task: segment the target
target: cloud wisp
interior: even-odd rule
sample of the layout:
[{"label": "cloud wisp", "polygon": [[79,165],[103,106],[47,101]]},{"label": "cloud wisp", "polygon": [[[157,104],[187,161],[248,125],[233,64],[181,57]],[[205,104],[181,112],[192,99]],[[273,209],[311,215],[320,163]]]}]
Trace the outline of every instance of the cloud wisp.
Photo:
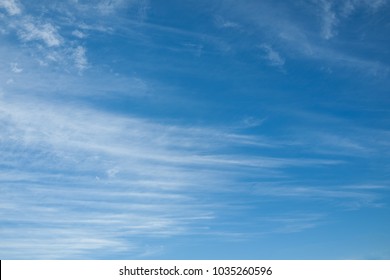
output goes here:
[{"label": "cloud wisp", "polygon": [[332,9],[332,3],[328,1],[324,0],[320,2],[322,5],[322,15],[323,19],[322,34],[323,37],[328,40],[335,36],[335,26],[337,25],[338,21],[336,15]]},{"label": "cloud wisp", "polygon": [[264,58],[268,61],[271,66],[282,67],[285,63],[285,61],[277,51],[273,49],[270,45],[264,44],[263,44],[258,47],[265,53]]},{"label": "cloud wisp", "polygon": [[6,10],[9,15],[13,16],[18,15],[22,12],[20,3],[16,0],[0,0],[0,8],[2,8]]},{"label": "cloud wisp", "polygon": [[[27,102],[9,98],[2,98],[0,116],[1,132],[0,145],[2,152],[1,165],[6,167],[0,177],[2,194],[1,201],[2,222],[8,224],[8,229],[2,232],[1,251],[9,257],[15,258],[26,257],[27,251],[39,258],[82,258],[103,249],[112,253],[116,250],[123,250],[130,256],[142,255],[142,242],[128,242],[128,237],[144,236],[150,238],[158,238],[196,233],[213,235],[205,229],[210,222],[218,224],[224,209],[231,202],[204,203],[204,197],[233,192],[245,193],[245,180],[276,179],[287,174],[283,169],[336,165],[341,162],[321,159],[303,159],[254,156],[250,157],[239,154],[224,154],[224,145],[256,148],[256,138],[208,128],[197,128],[158,124],[144,119],[114,115],[80,107],[67,107],[31,99]],[[268,188],[259,188],[253,194],[260,196],[291,197],[345,200],[355,202],[362,206],[371,206],[380,198],[367,193],[371,190],[331,190],[308,188],[272,186]],[[55,255],[54,250],[68,248]],[[22,229],[17,235],[12,234],[17,228]],[[230,229],[234,233],[238,233],[236,229]],[[18,242],[22,239],[30,242]]]},{"label": "cloud wisp", "polygon": [[[388,175],[389,137],[385,89],[377,85],[382,81],[361,81],[362,91],[357,93],[356,69],[370,75],[388,75],[388,62],[366,53],[368,40],[360,36],[362,44],[356,44],[357,32],[344,39],[344,28],[360,12],[369,18],[382,13],[387,1],[348,0],[344,1],[314,0],[275,4],[271,1],[216,1],[211,5],[173,1],[170,6],[145,0],[85,1],[43,1],[41,5],[14,0],[0,0],[0,35],[3,40],[0,51],[4,63],[0,65],[0,258],[78,259],[99,258],[150,258],[170,255],[165,250],[177,240],[196,240],[208,247],[210,240],[243,242],[247,247],[260,246],[259,238],[277,241],[284,234],[303,236],[313,230],[315,236],[327,235],[328,229],[319,228],[339,218],[343,221],[374,211],[385,216],[389,187]],[[335,65],[348,70],[344,73],[313,71]],[[384,45],[382,41],[371,48],[384,55]],[[191,17],[196,16],[202,14],[202,24],[194,24]]]},{"label": "cloud wisp", "polygon": [[36,40],[44,42],[48,47],[57,47],[61,45],[63,40],[59,34],[56,27],[49,23],[34,23],[31,21],[26,21],[22,26],[18,33],[22,41],[30,42]]},{"label": "cloud wisp", "polygon": [[[271,46],[278,49],[277,55],[267,48],[263,48],[268,55],[269,61],[279,65],[290,59],[294,60],[298,57],[316,61],[343,68],[353,69],[366,74],[374,76],[388,75],[390,67],[384,62],[376,60],[362,54],[358,55],[350,52],[351,46],[343,38],[344,34],[340,34],[339,27],[352,16],[355,11],[360,10],[370,16],[374,16],[378,13],[384,12],[388,1],[334,1],[328,0],[302,1],[296,4],[298,10],[289,10],[286,3],[277,8],[268,1],[259,2],[247,0],[242,2],[239,6],[234,5],[234,1],[226,1],[220,14],[226,17],[233,17],[239,26],[245,27],[246,33],[240,32],[241,39],[247,42],[248,48],[252,45],[258,45],[259,40],[266,46]],[[319,20],[319,24],[313,24],[311,20],[306,21],[301,19],[314,16]],[[365,46],[360,42],[360,47],[364,50]],[[243,46],[242,42],[239,46],[230,46],[234,48]],[[302,13],[300,18],[296,13]],[[250,33],[250,38],[244,35]],[[383,44],[381,51],[385,52]],[[282,11],[284,16],[280,17]]]},{"label": "cloud wisp", "polygon": [[63,32],[64,24],[62,21],[55,18],[44,17],[40,17],[31,12],[27,9],[21,9],[19,2],[13,1],[5,1],[0,2],[0,7],[4,8],[8,11],[8,15],[3,18],[4,28],[4,36],[13,35],[17,36],[21,44],[21,50],[27,51],[32,56],[43,66],[54,65],[59,65],[66,67],[71,71],[74,66],[80,73],[88,67],[88,61],[86,57],[86,48],[82,46],[79,41],[83,39],[80,32],[75,33],[73,40],[68,38],[67,34]]}]

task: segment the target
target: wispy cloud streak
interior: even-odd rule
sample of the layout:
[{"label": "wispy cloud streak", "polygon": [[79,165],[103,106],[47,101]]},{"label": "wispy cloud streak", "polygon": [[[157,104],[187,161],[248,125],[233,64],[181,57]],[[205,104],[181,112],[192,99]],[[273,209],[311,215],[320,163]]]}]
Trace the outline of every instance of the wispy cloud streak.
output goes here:
[{"label": "wispy cloud streak", "polygon": [[[196,25],[179,15],[170,15],[170,8],[160,4],[149,11],[150,1],[99,0],[93,5],[87,1],[46,1],[42,6],[24,1],[0,0],[0,35],[5,42],[0,47],[3,62],[0,66],[0,258],[43,258],[47,259],[76,258],[150,258],[162,255],[168,243],[185,238],[245,241],[287,234],[309,231],[327,224],[339,213],[346,216],[366,211],[385,212],[389,188],[388,174],[389,141],[385,105],[370,100],[380,112],[363,112],[359,106],[367,105],[358,93],[345,93],[344,89],[356,88],[355,79],[336,78],[314,71],[309,60],[350,69],[360,69],[366,73],[387,75],[387,61],[378,62],[355,48],[351,52],[341,40],[343,23],[360,9],[368,9],[372,14],[379,13],[386,1],[350,1],[312,0],[274,6],[273,1],[223,1],[206,11],[204,5],[194,4],[205,17],[204,24]],[[175,2],[178,10],[192,13],[192,4]],[[299,10],[301,17],[294,15],[302,3],[310,4]],[[313,81],[326,82],[323,88]],[[370,94],[377,95],[370,84]]]},{"label": "wispy cloud streak", "polygon": [[56,47],[61,45],[62,38],[58,33],[56,27],[49,23],[38,24],[28,21],[22,24],[22,28],[18,31],[20,38],[24,41],[32,41],[37,40],[42,41],[49,47]]},{"label": "wispy cloud streak", "polygon": [[[27,102],[21,102],[16,99],[2,98],[1,103],[1,132],[0,145],[2,152],[1,165],[5,167],[1,177],[1,188],[2,222],[9,224],[8,231],[3,232],[0,246],[8,257],[25,257],[26,251],[35,251],[40,258],[82,258],[93,251],[113,247],[128,248],[127,254],[142,254],[136,249],[140,244],[125,241],[127,236],[169,236],[191,234],[203,223],[208,224],[211,219],[217,224],[223,203],[216,207],[201,202],[203,196],[227,192],[242,192],[247,184],[239,181],[245,178],[257,181],[261,178],[279,178],[285,168],[334,165],[342,163],[336,160],[283,158],[254,156],[250,157],[237,154],[224,154],[222,145],[256,147],[256,138],[215,129],[184,127],[158,124],[145,119],[112,115],[81,107],[60,106],[32,99]],[[276,185],[271,186],[259,185],[253,194],[257,196],[273,196],[281,198],[340,200],[340,204],[350,202],[346,207],[357,208],[376,205],[381,198],[368,189],[332,189]],[[297,231],[316,225],[307,220],[280,230]],[[24,234],[12,235],[6,232],[19,227],[23,228]],[[12,247],[20,238],[34,240],[28,244],[22,242]],[[69,248],[56,256],[52,250],[65,247]],[[271,149],[276,147],[266,145],[261,147]],[[16,253],[22,249],[23,256]]]},{"label": "wispy cloud streak", "polygon": [[17,15],[21,13],[21,7],[20,3],[16,0],[0,0],[0,8],[2,8],[6,10],[8,14],[12,16]]},{"label": "wispy cloud streak", "polygon": [[285,60],[281,57],[281,55],[270,46],[266,44],[263,44],[259,46],[261,50],[263,50],[265,54],[265,59],[273,66],[277,66],[279,67],[284,65],[285,64]]},{"label": "wispy cloud streak", "polygon": [[[344,1],[341,3],[337,1],[327,0],[304,1],[296,4],[304,14],[303,18],[314,15],[320,19],[320,24],[317,30],[307,21],[298,20],[293,11],[283,10],[288,5],[281,5],[280,9],[285,13],[283,18],[279,17],[280,11],[273,6],[270,1],[257,2],[248,0],[243,2],[234,9],[228,8],[234,6],[234,1],[227,1],[224,6],[224,10],[227,15],[234,16],[239,25],[246,26],[249,32],[257,31],[255,36],[256,39],[278,48],[278,54],[281,59],[269,52],[270,56],[274,57],[277,64],[281,64],[284,59],[294,58],[299,57],[323,62],[343,68],[355,69],[363,73],[374,76],[379,76],[388,75],[389,71],[389,66],[384,62],[378,61],[363,55],[357,55],[350,52],[350,46],[344,41],[338,39],[339,25],[345,22],[355,10],[360,9],[372,15],[379,11],[387,5],[388,1]],[[241,34],[248,44],[254,44],[252,38],[246,38]],[[321,39],[329,41],[326,45]]]}]

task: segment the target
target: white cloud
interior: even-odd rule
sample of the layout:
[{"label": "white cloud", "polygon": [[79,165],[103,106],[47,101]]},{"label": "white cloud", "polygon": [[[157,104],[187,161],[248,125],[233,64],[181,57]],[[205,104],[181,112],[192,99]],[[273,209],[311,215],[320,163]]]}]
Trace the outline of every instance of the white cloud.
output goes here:
[{"label": "white cloud", "polygon": [[[60,65],[66,70],[71,71],[75,68],[80,72],[88,68],[88,60],[86,54],[87,51],[85,47],[81,46],[75,46],[75,42],[71,40],[68,40],[60,35],[60,28],[54,23],[38,19],[36,17],[29,15],[24,15],[19,18],[10,20],[7,28],[7,32],[15,31],[21,42],[30,43],[26,45],[34,58],[42,66],[46,67],[56,65]],[[14,73],[21,73],[23,70],[18,64],[13,62],[11,64],[11,71]],[[81,31],[75,29],[72,33],[72,35],[80,39],[84,38],[85,34]]]},{"label": "white cloud", "polygon": [[[349,0],[341,2],[332,0],[318,0],[318,2],[321,7],[321,14],[323,23],[322,26],[322,35],[324,39],[330,39],[336,35],[337,33],[336,27],[342,20],[348,17],[357,9],[362,8],[366,8],[370,9],[375,12],[378,9],[386,4],[388,0]],[[336,6],[341,4],[341,8],[337,9],[336,10]]]},{"label": "white cloud", "polygon": [[[197,145],[191,137],[198,134],[190,130],[154,124],[144,120],[132,118],[125,118],[83,109],[58,107],[48,104],[24,100],[23,103],[0,100],[0,118],[1,132],[0,147],[2,152],[1,163],[6,165],[12,170],[8,177],[3,171],[1,179],[2,187],[1,205],[9,205],[1,211],[8,220],[24,226],[25,232],[30,232],[28,236],[21,233],[17,236],[1,233],[0,253],[9,256],[18,256],[19,249],[24,251],[24,257],[29,253],[29,257],[74,258],[95,250],[111,251],[118,247],[128,247],[128,236],[170,236],[190,232],[194,218],[198,222],[212,217],[209,207],[198,204],[192,193],[207,189],[210,184],[217,184],[218,174],[213,171],[202,170],[202,165],[215,162],[208,159],[200,160],[188,151],[197,151]],[[53,228],[61,228],[54,237],[49,238],[45,233],[52,233]],[[21,216],[12,210],[21,206],[26,212]],[[33,245],[26,249],[26,244],[17,240],[29,240]],[[83,242],[89,236],[93,236],[95,240],[87,244]],[[34,172],[35,167],[45,171],[41,173]],[[31,231],[43,233],[31,237]],[[175,132],[183,133],[181,137],[175,138]],[[96,176],[102,177],[99,181],[94,180]],[[222,165],[231,164],[223,160]],[[12,188],[16,184],[20,187]]]},{"label": "white cloud", "polygon": [[17,74],[23,72],[23,68],[20,68],[18,64],[19,63],[11,63],[11,70],[12,72]]},{"label": "white cloud", "polygon": [[380,8],[381,7],[387,4],[388,4],[388,0],[362,0],[366,3],[365,4],[374,9]]},{"label": "white cloud", "polygon": [[[30,257],[41,258],[75,258],[93,254],[94,250],[109,252],[115,251],[117,247],[128,248],[131,255],[136,254],[138,243],[129,242],[129,236],[146,238],[192,234],[198,231],[204,234],[213,234],[203,229],[209,223],[218,219],[219,211],[227,207],[222,200],[217,206],[201,200],[218,192],[242,192],[240,178],[258,179],[262,177],[277,178],[285,167],[333,165],[339,163],[323,160],[246,156],[238,153],[224,154],[221,149],[234,146],[250,148],[263,140],[252,136],[236,134],[213,127],[189,127],[157,123],[140,118],[111,114],[74,105],[57,104],[24,97],[19,99],[10,95],[0,100],[0,148],[1,152],[0,165],[8,167],[0,175],[1,188],[0,205],[7,205],[2,210],[2,216],[24,229],[13,235],[14,228],[8,228],[9,234],[0,233],[0,255],[19,256],[21,250]],[[50,238],[45,233],[52,233],[57,228],[57,234]],[[88,243],[81,242],[90,236],[95,237]],[[33,245],[28,246],[21,240],[29,240]],[[23,214],[12,209],[20,209],[23,204]]]},{"label": "white cloud", "polygon": [[182,45],[196,56],[198,57],[202,56],[203,48],[204,46],[200,44],[189,43],[185,43]]},{"label": "white cloud", "polygon": [[[18,258],[89,258],[103,252],[120,255],[122,249],[130,256],[146,256],[150,250],[144,243],[155,237],[172,237],[189,234],[218,234],[217,230],[206,229],[210,222],[216,225],[226,216],[225,210],[235,211],[236,207],[217,199],[217,203],[206,203],[203,199],[221,193],[245,192],[248,186],[242,179],[253,182],[263,181],[261,177],[276,179],[287,175],[283,168],[308,166],[335,165],[341,162],[314,159],[265,157],[237,153],[223,154],[224,148],[239,147],[249,149],[265,139],[213,127],[189,127],[160,123],[131,116],[121,116],[79,106],[52,103],[25,97],[19,99],[11,95],[0,100],[0,165],[9,168],[0,174],[1,189],[0,206],[2,215],[10,225],[18,223],[19,231],[10,226],[0,233],[0,255]],[[252,184],[251,197],[328,202],[335,203],[343,209],[355,209],[378,206],[380,188],[359,187],[355,188],[307,186],[275,184]],[[275,233],[300,232],[320,225],[322,220],[308,215],[269,217],[269,231]],[[233,234],[237,227],[224,229],[224,235]],[[22,215],[14,209],[20,209],[22,204],[25,211]],[[135,241],[137,237],[142,237],[142,241]]]},{"label": "white cloud", "polygon": [[322,6],[322,17],[323,21],[322,30],[322,36],[327,40],[332,38],[336,34],[335,27],[338,23],[338,19],[335,13],[332,9],[332,2],[325,0],[323,0],[320,2]]},{"label": "white cloud", "polygon": [[150,8],[149,0],[139,0],[138,5],[138,20],[141,21],[145,21],[148,15],[148,12]]},{"label": "white cloud", "polygon": [[147,13],[149,9],[149,1],[147,0],[132,0],[128,1],[122,0],[102,0],[98,3],[97,7],[98,11],[103,15],[110,15],[116,12],[121,9],[130,8],[134,8],[137,14],[138,20],[143,20],[147,17]]},{"label": "white cloud", "polygon": [[108,170],[107,171],[107,176],[110,178],[115,178],[116,176],[120,171],[118,168],[112,168]]},{"label": "white cloud", "polygon": [[[377,76],[382,77],[388,75],[390,68],[383,62],[375,60],[363,54],[358,56],[351,53],[349,47],[342,44],[323,44],[318,39],[318,34],[323,38],[334,38],[338,34],[337,25],[342,23],[343,17],[340,10],[344,3],[327,0],[327,2],[332,3],[330,12],[335,13],[336,18],[332,20],[332,16],[328,14],[328,19],[324,20],[324,0],[309,0],[316,5],[308,5],[307,1],[296,1],[297,6],[302,5],[301,10],[317,17],[320,23],[320,32],[314,31],[312,21],[308,21],[304,15],[297,17],[294,11],[290,11],[287,4],[282,4],[283,9],[278,9],[271,1],[245,1],[240,5],[234,5],[234,1],[225,0],[223,9],[228,16],[241,19],[238,23],[244,26],[253,26],[248,28],[248,33],[257,40],[269,39],[273,48],[277,48],[287,56],[295,58],[302,58],[320,61],[345,69],[345,68],[372,76]],[[388,1],[378,1],[375,6],[382,7],[388,3]],[[252,46],[253,38],[247,38],[243,37],[243,41],[249,41]],[[358,7],[373,8],[364,4],[362,7],[360,3]],[[324,22],[328,22],[328,29],[324,27]],[[282,10],[284,11],[283,17],[279,16]],[[348,40],[343,42],[348,44]],[[282,57],[282,61],[286,58]],[[361,3],[368,3],[369,1]]]},{"label": "white cloud", "polygon": [[80,39],[82,39],[86,37],[86,35],[82,32],[79,30],[74,30],[72,33],[72,35]]},{"label": "white cloud", "polygon": [[345,129],[343,133],[317,132],[311,132],[303,131],[297,132],[298,136],[293,136],[296,140],[298,145],[306,145],[310,151],[317,154],[340,155],[346,155],[356,157],[370,157],[376,151],[371,145],[368,138],[364,135],[353,135],[355,134],[352,129],[349,131]]},{"label": "white cloud", "polygon": [[[315,12],[321,20],[321,35],[323,39],[329,40],[336,36],[338,32],[337,33],[337,28],[338,24],[342,21],[343,17],[346,17],[348,13],[347,10],[353,11],[351,10],[355,8],[354,0],[341,2],[343,1],[323,0],[313,0],[317,7],[315,10]],[[338,4],[341,4],[342,8],[343,12],[340,12],[340,8]]]},{"label": "white cloud", "polygon": [[262,118],[246,117],[240,123],[240,127],[243,128],[250,128],[257,127],[263,124],[266,119],[267,118]]},{"label": "white cloud", "polygon": [[288,215],[271,216],[262,218],[261,221],[267,223],[275,224],[276,228],[273,233],[292,233],[304,231],[318,226],[324,223],[324,215],[318,214],[290,214]]},{"label": "white cloud", "polygon": [[126,3],[126,1],[122,0],[101,0],[97,6],[98,10],[103,14],[110,14],[116,11],[117,9],[122,8],[123,8]]},{"label": "white cloud", "polygon": [[85,228],[77,229],[67,226],[59,227],[55,225],[51,225],[51,227],[41,228],[35,228],[31,225],[24,228],[24,233],[20,232],[16,234],[14,230],[3,230],[1,235],[4,240],[0,244],[1,255],[13,259],[24,259],[28,257],[30,259],[64,259],[71,258],[73,259],[86,258],[87,254],[101,251],[107,251],[119,253],[124,251],[133,253],[137,248],[130,243],[125,245],[118,237],[111,238],[105,231],[98,232]]},{"label": "white cloud", "polygon": [[354,12],[354,11],[360,7],[365,7],[375,11],[381,7],[388,3],[388,1],[386,0],[348,0],[344,2],[344,3],[342,12],[343,16],[348,16]]},{"label": "white cloud", "polygon": [[232,21],[225,20],[222,16],[216,16],[215,19],[215,23],[218,28],[231,28],[236,29],[240,27],[241,26],[237,23]]},{"label": "white cloud", "polygon": [[283,66],[285,63],[285,61],[278,52],[273,49],[270,45],[266,44],[263,44],[259,46],[261,50],[263,50],[265,54],[264,58],[273,66]]},{"label": "white cloud", "polygon": [[292,185],[288,183],[284,185],[280,184],[268,183],[263,184],[259,183],[256,187],[255,193],[259,195],[268,196],[285,197],[290,199],[305,200],[327,201],[333,203],[337,203],[339,207],[355,210],[365,207],[372,207],[374,208],[383,206],[380,201],[381,201],[382,197],[380,192],[382,188],[360,188],[356,187],[352,188],[348,186],[325,186],[327,187],[312,186]]},{"label": "white cloud", "polygon": [[12,15],[17,15],[21,14],[21,7],[20,3],[16,0],[0,0],[0,8],[4,8],[7,12],[8,14],[14,16]]},{"label": "white cloud", "polygon": [[104,33],[108,33],[109,34],[114,32],[114,29],[111,27],[99,24],[92,24],[80,23],[78,26],[78,28],[83,30],[86,31],[96,31]]},{"label": "white cloud", "polygon": [[85,70],[88,66],[88,61],[86,55],[86,51],[85,47],[79,46],[74,50],[73,54],[76,68],[80,70],[81,71]]},{"label": "white cloud", "polygon": [[57,47],[62,44],[63,38],[59,35],[56,27],[49,23],[35,23],[30,20],[22,24],[20,29],[18,33],[20,38],[24,41],[42,41],[49,47]]}]

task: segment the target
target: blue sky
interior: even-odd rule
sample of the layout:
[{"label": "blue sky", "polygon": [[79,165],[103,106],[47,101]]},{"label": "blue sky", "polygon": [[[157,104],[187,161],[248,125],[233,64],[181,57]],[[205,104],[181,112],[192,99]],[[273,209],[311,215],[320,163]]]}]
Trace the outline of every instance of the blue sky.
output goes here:
[{"label": "blue sky", "polygon": [[390,259],[390,96],[390,0],[308,0],[288,1],[262,0],[218,1],[86,0],[42,1],[0,0],[0,259]]}]

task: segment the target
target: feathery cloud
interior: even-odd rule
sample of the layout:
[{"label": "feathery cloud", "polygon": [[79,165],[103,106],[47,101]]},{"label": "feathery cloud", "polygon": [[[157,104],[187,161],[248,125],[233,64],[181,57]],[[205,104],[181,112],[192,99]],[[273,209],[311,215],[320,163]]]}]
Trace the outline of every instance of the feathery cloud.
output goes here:
[{"label": "feathery cloud", "polygon": [[72,30],[72,35],[80,39],[82,39],[86,37],[86,35],[82,32],[79,30],[74,30],[73,32]]},{"label": "feathery cloud", "polygon": [[323,21],[322,30],[322,34],[325,39],[331,39],[336,34],[335,27],[338,23],[338,19],[335,13],[332,9],[332,2],[325,0],[320,1],[320,2],[322,6],[322,17]]},{"label": "feathery cloud", "polygon": [[237,23],[232,21],[229,21],[225,19],[221,16],[216,16],[215,19],[215,23],[218,28],[231,28],[235,29],[240,27],[241,26]]},{"label": "feathery cloud", "polygon": [[20,68],[18,64],[19,63],[11,63],[11,70],[12,72],[17,74],[23,72],[23,68]]},{"label": "feathery cloud", "polygon": [[[195,26],[180,14],[171,14],[172,8],[157,2],[150,21],[144,23],[150,3],[142,0],[86,1],[45,2],[43,6],[25,2],[0,0],[3,43],[0,48],[4,61],[0,66],[0,167],[0,208],[2,229],[0,233],[0,258],[129,258],[157,257],[177,238],[195,238],[205,245],[211,239],[241,240],[250,248],[260,236],[277,240],[277,235],[302,232],[326,224],[341,212],[341,222],[348,220],[348,210],[365,212],[364,208],[373,208],[386,219],[385,205],[388,201],[387,158],[389,154],[389,133],[385,128],[388,120],[380,117],[386,106],[375,101],[375,128],[366,128],[370,113],[354,118],[348,108],[356,106],[343,101],[348,94],[348,101],[360,94],[345,93],[356,79],[333,78],[312,70],[313,62],[380,72],[386,69],[386,60],[378,63],[355,47],[351,51],[344,45],[341,26],[349,14],[361,8],[377,13],[385,1],[348,1],[314,0],[289,3],[267,1],[223,1],[220,16],[215,17],[215,9],[204,11],[204,5],[174,1],[170,4],[192,17],[193,6],[212,17]],[[259,65],[267,64],[283,71],[288,58],[294,70],[282,76],[272,71],[259,71]],[[329,111],[329,115],[298,114],[294,108],[309,107]],[[318,94],[307,84],[313,81],[330,81]],[[316,238],[333,231],[327,228],[315,232]],[[380,95],[374,91],[382,89],[371,85],[368,94]],[[357,100],[357,104],[366,108],[368,103]],[[77,76],[91,67],[97,68]],[[343,90],[339,96],[332,91]],[[347,1],[351,6],[342,10]],[[197,55],[196,60],[187,53]]]},{"label": "feathery cloud", "polygon": [[2,8],[6,10],[8,14],[12,16],[21,14],[21,6],[18,0],[0,0],[0,8]]},{"label": "feathery cloud", "polygon": [[98,3],[97,7],[99,11],[103,14],[111,14],[116,11],[116,10],[124,7],[126,3],[126,1],[122,0],[102,0]]},{"label": "feathery cloud", "polygon": [[77,68],[81,71],[85,70],[88,66],[88,61],[86,55],[86,50],[84,47],[80,46],[78,46],[74,51],[74,56],[75,64],[76,68]]},{"label": "feathery cloud", "polygon": [[28,20],[21,25],[21,29],[18,32],[19,37],[24,41],[41,41],[47,45],[45,46],[52,47],[59,47],[62,43],[63,39],[58,33],[57,27],[56,27],[50,23],[45,23],[35,22],[32,20]]},{"label": "feathery cloud", "polygon": [[343,2],[342,13],[346,17],[353,13],[355,10],[361,7],[366,7],[370,9],[375,12],[376,10],[385,5],[388,3],[388,0],[345,0],[347,1]]},{"label": "feathery cloud", "polygon": [[264,54],[265,54],[264,58],[271,64],[269,65],[280,67],[284,65],[285,63],[285,59],[275,50],[269,45],[267,44],[262,44],[259,46],[262,51],[263,49]]}]

